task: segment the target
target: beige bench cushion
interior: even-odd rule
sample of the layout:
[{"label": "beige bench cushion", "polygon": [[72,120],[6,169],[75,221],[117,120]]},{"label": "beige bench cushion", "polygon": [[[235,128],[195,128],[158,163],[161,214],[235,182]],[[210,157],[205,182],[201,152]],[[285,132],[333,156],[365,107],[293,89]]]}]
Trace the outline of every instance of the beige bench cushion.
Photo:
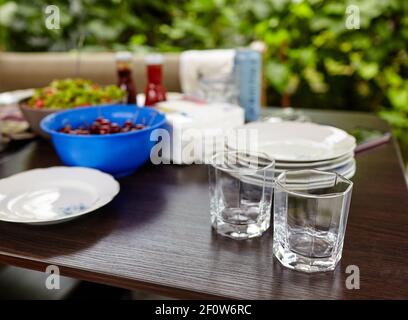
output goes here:
[{"label": "beige bench cushion", "polygon": [[[98,83],[103,85],[116,83],[116,77],[115,58],[114,53],[81,53],[79,63],[77,53],[0,53],[0,92],[11,90],[41,87],[56,79],[78,77],[90,79]],[[168,91],[181,91],[179,77],[179,54],[164,54],[164,83]],[[133,73],[134,79],[138,92],[144,92],[146,82],[145,65],[143,55],[134,56]]]}]

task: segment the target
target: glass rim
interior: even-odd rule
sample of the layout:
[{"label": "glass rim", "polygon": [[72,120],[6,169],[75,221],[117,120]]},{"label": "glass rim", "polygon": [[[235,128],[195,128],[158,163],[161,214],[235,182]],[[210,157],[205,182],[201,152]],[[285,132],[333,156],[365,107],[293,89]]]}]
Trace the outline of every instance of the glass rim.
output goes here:
[{"label": "glass rim", "polygon": [[[336,172],[331,172],[322,170],[312,169],[303,169],[299,170],[286,170],[279,174],[279,176],[275,178],[275,184],[279,185],[284,191],[290,194],[305,198],[321,199],[322,198],[333,198],[345,195],[350,192],[353,186],[353,182],[351,180]],[[348,184],[347,188],[341,192],[330,193],[318,195],[311,194],[296,190],[291,190],[285,185],[281,183],[282,178],[288,173],[293,173],[295,172],[312,172],[322,174],[333,175],[342,180]],[[307,184],[306,187],[307,190]]]},{"label": "glass rim", "polygon": [[[274,159],[263,152],[256,152],[258,151],[250,152],[241,151],[239,150],[227,151],[223,151],[217,152],[212,156],[209,164],[216,169],[226,172],[233,173],[247,173],[249,174],[257,172],[262,172],[274,168],[275,164],[275,159]],[[222,164],[216,162],[215,159],[222,155],[226,155],[228,154],[243,154],[249,156],[255,156],[253,157],[261,156],[262,159],[266,159],[269,163],[263,167],[257,168],[225,168],[221,166]]]}]

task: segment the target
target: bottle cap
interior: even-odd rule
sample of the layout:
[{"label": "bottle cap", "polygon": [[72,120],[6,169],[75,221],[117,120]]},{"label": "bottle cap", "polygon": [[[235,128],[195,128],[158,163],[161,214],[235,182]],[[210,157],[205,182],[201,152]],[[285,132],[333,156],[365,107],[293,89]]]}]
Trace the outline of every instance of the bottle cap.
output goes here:
[{"label": "bottle cap", "polygon": [[145,63],[149,65],[163,64],[164,59],[162,55],[160,54],[150,54],[145,57]]},{"label": "bottle cap", "polygon": [[115,57],[117,61],[131,61],[133,57],[131,52],[127,51],[120,51],[122,52],[117,52]]}]

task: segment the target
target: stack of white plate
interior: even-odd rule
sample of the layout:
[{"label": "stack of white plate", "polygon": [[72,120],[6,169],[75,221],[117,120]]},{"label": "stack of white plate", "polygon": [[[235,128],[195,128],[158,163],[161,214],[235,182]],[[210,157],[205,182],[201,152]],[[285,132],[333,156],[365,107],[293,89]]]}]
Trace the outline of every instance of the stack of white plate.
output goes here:
[{"label": "stack of white plate", "polygon": [[[228,137],[226,144],[226,150],[255,151],[264,153],[276,160],[275,167],[275,174],[277,175],[286,170],[294,170],[313,169],[333,172],[337,172],[347,178],[350,178],[354,176],[356,168],[354,157],[354,150],[356,146],[355,138],[344,131],[335,127],[320,125],[312,123],[290,122],[279,122],[275,123],[263,122],[252,122],[237,129],[233,134]],[[289,183],[298,184],[311,183],[310,178],[304,178],[300,177],[295,181]]]}]

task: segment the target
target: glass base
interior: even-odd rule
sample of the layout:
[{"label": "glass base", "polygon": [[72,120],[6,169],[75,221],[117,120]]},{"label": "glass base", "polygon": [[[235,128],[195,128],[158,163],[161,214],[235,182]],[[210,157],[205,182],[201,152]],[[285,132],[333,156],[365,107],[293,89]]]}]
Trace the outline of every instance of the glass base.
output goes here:
[{"label": "glass base", "polygon": [[264,215],[266,216],[260,218],[256,223],[240,224],[227,223],[222,219],[214,215],[211,219],[212,221],[212,226],[218,234],[234,239],[239,240],[243,240],[261,236],[270,226],[270,219],[269,215]]},{"label": "glass base", "polygon": [[320,257],[318,258],[312,258],[297,254],[289,250],[284,248],[280,243],[275,243],[273,247],[273,252],[275,256],[283,266],[291,269],[308,273],[322,272],[333,271],[336,267],[341,258],[341,254],[338,255],[337,258],[332,256],[325,258]]}]

